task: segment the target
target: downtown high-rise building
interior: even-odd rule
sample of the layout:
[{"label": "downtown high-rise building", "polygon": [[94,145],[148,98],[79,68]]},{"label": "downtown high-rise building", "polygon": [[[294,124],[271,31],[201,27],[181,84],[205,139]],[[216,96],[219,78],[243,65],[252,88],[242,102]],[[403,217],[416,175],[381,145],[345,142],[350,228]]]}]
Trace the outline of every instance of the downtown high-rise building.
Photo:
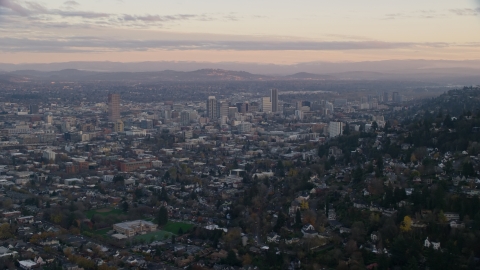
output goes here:
[{"label": "downtown high-rise building", "polygon": [[400,94],[397,92],[393,92],[392,97],[392,101],[395,102],[399,102],[400,98]]},{"label": "downtown high-rise building", "polygon": [[211,119],[215,119],[219,118],[219,113],[217,101],[215,97],[216,96],[209,96],[207,102],[207,117]]},{"label": "downtown high-rise building", "polygon": [[188,111],[182,111],[180,115],[181,124],[182,126],[186,126],[190,125],[190,112]]},{"label": "downtown high-rise building", "polygon": [[328,128],[329,132],[329,136],[331,137],[335,137],[339,136],[343,134],[343,123],[341,122],[330,122]]},{"label": "downtown high-rise building", "polygon": [[218,107],[219,105],[219,116],[220,118],[225,116],[228,117],[229,115],[229,106],[230,108],[229,102],[225,101],[220,101]]},{"label": "downtown high-rise building", "polygon": [[108,115],[109,121],[114,122],[115,122],[121,118],[120,115],[120,95],[118,94],[109,94],[108,97]]},{"label": "downtown high-rise building", "polygon": [[263,97],[262,100],[262,111],[267,113],[272,112],[272,105],[271,98],[269,97]]},{"label": "downtown high-rise building", "polygon": [[277,112],[279,111],[278,100],[278,89],[271,89],[270,102],[271,100],[271,111],[273,112]]}]

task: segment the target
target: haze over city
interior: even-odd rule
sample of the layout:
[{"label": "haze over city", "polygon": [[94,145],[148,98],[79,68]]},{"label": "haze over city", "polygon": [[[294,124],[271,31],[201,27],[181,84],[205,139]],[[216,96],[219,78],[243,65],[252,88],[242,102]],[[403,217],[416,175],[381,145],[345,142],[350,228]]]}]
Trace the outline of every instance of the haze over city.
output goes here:
[{"label": "haze over city", "polygon": [[327,270],[480,270],[480,1],[456,0],[238,0],[0,0],[0,270]]}]

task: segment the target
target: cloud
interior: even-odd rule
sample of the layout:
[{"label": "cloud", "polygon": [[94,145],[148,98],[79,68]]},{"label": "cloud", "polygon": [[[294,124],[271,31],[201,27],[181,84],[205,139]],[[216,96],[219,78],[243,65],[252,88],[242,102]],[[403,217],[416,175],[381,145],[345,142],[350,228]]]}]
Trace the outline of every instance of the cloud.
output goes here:
[{"label": "cloud", "polygon": [[49,14],[54,15],[58,15],[64,17],[78,17],[86,19],[106,18],[111,17],[111,14],[106,13],[102,13],[83,11],[71,11],[57,10],[53,10],[49,12]]},{"label": "cloud", "polygon": [[128,27],[138,28],[141,27],[162,27],[165,23],[195,20],[198,21],[212,21],[217,20],[221,21],[230,20],[235,21],[239,19],[234,13],[222,14],[184,14],[164,15],[146,14],[142,15],[128,14],[116,14],[104,12],[85,11],[75,10],[79,3],[73,0],[65,1],[62,9],[50,9],[38,3],[26,1],[22,2],[17,0],[0,0],[0,10],[1,18],[4,23],[15,17],[21,16],[30,18],[28,21],[21,21],[11,27],[19,27],[30,26],[29,23],[36,22],[32,27],[40,27],[43,25],[48,26],[55,23],[64,26],[78,24],[78,21],[68,20],[71,18],[79,18],[84,20],[80,24],[87,24],[99,26]]},{"label": "cloud", "polygon": [[144,16],[132,15],[124,14],[120,19],[124,21],[132,21],[153,22],[164,22],[175,21],[195,19],[199,18],[206,17],[205,15],[183,14],[173,15],[162,16],[158,15],[142,15]]},{"label": "cloud", "polygon": [[459,16],[479,16],[480,14],[480,8],[473,9],[469,8],[465,8],[461,9],[452,9],[449,11]]},{"label": "cloud", "polygon": [[122,51],[170,50],[220,50],[249,51],[319,51],[366,50],[383,50],[403,48],[412,48],[423,47],[440,48],[450,46],[446,43],[402,43],[370,41],[273,41],[243,40],[239,41],[229,40],[219,40],[215,41],[207,40],[116,40],[93,37],[71,37],[73,38],[57,39],[53,38],[47,39],[11,38],[4,38],[0,39],[0,51],[9,52],[19,52],[23,51],[36,52],[89,52]]},{"label": "cloud", "polygon": [[78,2],[71,0],[67,1],[66,0],[63,4],[66,6],[79,6],[80,4]]},{"label": "cloud", "polygon": [[0,0],[0,7],[3,8],[7,9],[18,15],[23,16],[28,16],[31,12],[32,11],[20,5],[14,1],[12,0]]},{"label": "cloud", "polygon": [[446,17],[446,13],[438,13],[437,11],[431,10],[418,10],[418,11],[406,13],[398,12],[400,13],[394,13],[386,14],[383,19],[385,20],[404,19],[410,19],[414,18],[421,19],[430,19]]}]

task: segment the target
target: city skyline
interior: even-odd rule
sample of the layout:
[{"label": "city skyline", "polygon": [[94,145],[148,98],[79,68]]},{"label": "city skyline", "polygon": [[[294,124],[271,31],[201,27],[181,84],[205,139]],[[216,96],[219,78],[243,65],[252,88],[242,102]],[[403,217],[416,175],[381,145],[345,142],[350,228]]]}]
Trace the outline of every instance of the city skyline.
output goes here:
[{"label": "city skyline", "polygon": [[[301,3],[288,1],[276,1],[227,3],[211,0],[200,3],[193,1],[162,3],[147,0],[140,2],[108,0],[96,2],[64,1],[32,2],[17,0],[0,0],[0,19],[1,25],[0,54],[4,63],[31,63],[81,61],[118,61],[123,62],[146,61],[196,61],[213,62],[230,61],[287,64],[312,61],[329,61],[334,62],[397,59],[438,59],[455,60],[480,59],[480,36],[470,34],[480,31],[480,2],[472,0],[450,1],[445,0],[437,1],[433,7],[429,1],[418,1],[408,0],[393,4],[389,1],[371,0],[369,5],[351,0],[334,3],[323,1],[305,1]],[[464,31],[467,24],[469,31]]]}]

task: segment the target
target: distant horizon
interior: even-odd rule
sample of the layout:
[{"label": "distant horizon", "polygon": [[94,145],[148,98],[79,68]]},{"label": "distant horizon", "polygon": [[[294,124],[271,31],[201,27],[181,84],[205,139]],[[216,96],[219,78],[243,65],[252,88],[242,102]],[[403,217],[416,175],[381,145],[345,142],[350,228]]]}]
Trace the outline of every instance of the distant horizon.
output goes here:
[{"label": "distant horizon", "polygon": [[289,1],[285,0],[245,1],[192,0],[159,2],[152,0],[126,1],[111,0],[95,1],[55,0],[36,2],[25,0],[0,0],[0,53],[2,61],[9,63],[41,63],[83,61],[117,61],[122,62],[169,61],[246,62],[288,64],[316,61],[340,62],[345,61],[372,61],[394,59],[436,59],[457,60],[480,59],[480,36],[472,33],[480,33],[480,0],[436,0],[433,6],[431,1],[406,0],[394,2],[381,0],[372,0],[367,4],[362,1],[346,0],[339,2],[320,0]]},{"label": "distant horizon", "polygon": [[122,64],[141,63],[154,63],[158,62],[171,63],[205,63],[209,64],[222,63],[255,64],[260,65],[271,65],[288,66],[300,64],[313,63],[322,63],[341,64],[356,63],[377,62],[400,61],[426,61],[433,62],[437,61],[454,62],[469,62],[480,61],[480,56],[479,58],[465,59],[457,60],[453,59],[444,59],[440,58],[436,59],[414,58],[396,59],[367,60],[351,61],[346,60],[340,61],[330,61],[324,60],[310,61],[306,61],[290,63],[261,62],[247,61],[202,61],[174,60],[161,60],[139,61],[126,61],[104,60],[81,60],[63,61],[41,62],[20,62],[16,63],[12,62],[0,62],[0,65],[20,65],[43,64],[54,64],[77,63],[90,63],[94,62],[109,63],[118,63]]},{"label": "distant horizon", "polygon": [[73,69],[74,70],[100,72],[158,72],[170,70],[174,71],[187,72],[205,69],[215,69],[231,71],[243,71],[255,74],[272,75],[277,76],[291,75],[303,72],[315,74],[329,74],[349,72],[370,72],[404,74],[421,73],[436,73],[440,75],[439,70],[446,74],[455,75],[455,77],[464,76],[477,76],[480,72],[480,60],[475,59],[469,60],[438,60],[412,59],[396,60],[392,59],[390,60],[368,61],[340,61],[336,62],[320,61],[301,62],[292,64],[260,63],[250,62],[230,62],[226,61],[220,62],[188,61],[134,61],[130,62],[108,61],[77,61],[42,63],[24,63],[20,64],[0,63],[0,71],[5,72],[10,72],[28,70],[50,72]]}]

